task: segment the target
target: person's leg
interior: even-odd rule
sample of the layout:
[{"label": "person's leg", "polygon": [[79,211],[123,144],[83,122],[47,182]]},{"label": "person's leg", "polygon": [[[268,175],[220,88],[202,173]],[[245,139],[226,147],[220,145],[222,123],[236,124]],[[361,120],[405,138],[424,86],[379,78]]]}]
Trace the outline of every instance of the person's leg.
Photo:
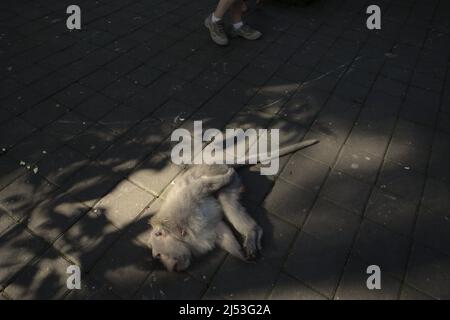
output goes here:
[{"label": "person's leg", "polygon": [[228,10],[232,7],[235,2],[240,2],[242,5],[242,0],[220,0],[214,12],[214,16],[217,18],[222,19]]},{"label": "person's leg", "polygon": [[232,4],[231,9],[231,17],[233,24],[237,23],[242,22],[242,15],[243,13],[242,8],[243,4],[243,0],[237,0]]},{"label": "person's leg", "polygon": [[223,18],[226,12],[230,9],[233,23],[234,36],[240,36],[249,40],[255,40],[261,37],[262,34],[258,31],[253,29],[242,22],[242,10],[243,0],[220,0],[214,12],[205,19],[205,26],[209,29],[212,40],[219,45],[227,45],[229,41],[224,28]]},{"label": "person's leg", "polygon": [[223,18],[225,14],[231,7],[236,0],[220,0],[217,6],[215,11],[207,17],[204,23],[207,28],[209,29],[211,38],[216,44],[221,45],[227,45],[229,41],[224,28]]},{"label": "person's leg", "polygon": [[233,24],[233,36],[240,36],[248,40],[254,40],[258,39],[263,35],[258,31],[243,23],[242,19],[243,13],[242,8],[243,0],[236,0],[236,2],[232,5],[231,10],[231,16]]}]

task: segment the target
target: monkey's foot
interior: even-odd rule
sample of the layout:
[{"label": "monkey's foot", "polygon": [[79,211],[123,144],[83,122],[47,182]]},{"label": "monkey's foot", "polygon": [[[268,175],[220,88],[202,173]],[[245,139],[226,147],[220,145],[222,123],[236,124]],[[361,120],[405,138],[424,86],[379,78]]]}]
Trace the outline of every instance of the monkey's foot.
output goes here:
[{"label": "monkey's foot", "polygon": [[243,246],[245,253],[246,259],[249,260],[253,260],[257,258],[259,252],[262,248],[261,243],[263,232],[262,228],[258,226],[255,226],[246,236],[244,240]]}]

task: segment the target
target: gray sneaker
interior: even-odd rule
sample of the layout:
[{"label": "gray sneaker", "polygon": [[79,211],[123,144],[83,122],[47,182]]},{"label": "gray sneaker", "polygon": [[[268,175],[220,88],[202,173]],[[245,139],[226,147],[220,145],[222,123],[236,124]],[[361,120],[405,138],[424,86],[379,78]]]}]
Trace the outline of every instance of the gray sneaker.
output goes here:
[{"label": "gray sneaker", "polygon": [[205,19],[204,23],[205,25],[209,30],[211,38],[216,44],[223,46],[227,45],[229,42],[228,38],[225,32],[225,29],[223,20],[214,23],[212,20],[212,15],[210,15]]},{"label": "gray sneaker", "polygon": [[262,35],[262,33],[256,30],[245,24],[243,26],[238,29],[234,29],[233,27],[232,33],[233,37],[235,37],[239,36],[244,38],[248,40],[255,40],[259,39]]}]

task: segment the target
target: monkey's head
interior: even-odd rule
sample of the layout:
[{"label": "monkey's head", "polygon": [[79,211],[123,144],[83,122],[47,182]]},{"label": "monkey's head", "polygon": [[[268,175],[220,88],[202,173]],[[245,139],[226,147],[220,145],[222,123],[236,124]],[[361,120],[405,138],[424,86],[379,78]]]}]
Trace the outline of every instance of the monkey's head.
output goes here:
[{"label": "monkey's head", "polygon": [[191,252],[188,246],[182,241],[178,239],[166,229],[159,225],[152,227],[149,239],[149,243],[152,249],[153,258],[160,260],[168,271],[182,271],[187,269],[191,262]]}]

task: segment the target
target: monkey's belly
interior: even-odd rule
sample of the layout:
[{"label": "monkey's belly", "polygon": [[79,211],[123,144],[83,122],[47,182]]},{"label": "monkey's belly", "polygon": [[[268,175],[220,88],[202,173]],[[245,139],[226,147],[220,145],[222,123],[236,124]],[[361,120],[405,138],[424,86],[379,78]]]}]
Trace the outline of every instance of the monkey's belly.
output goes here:
[{"label": "monkey's belly", "polygon": [[203,199],[198,205],[197,214],[199,220],[203,222],[203,227],[210,227],[215,225],[222,220],[222,213],[220,205],[216,199],[212,197],[208,197]]}]

